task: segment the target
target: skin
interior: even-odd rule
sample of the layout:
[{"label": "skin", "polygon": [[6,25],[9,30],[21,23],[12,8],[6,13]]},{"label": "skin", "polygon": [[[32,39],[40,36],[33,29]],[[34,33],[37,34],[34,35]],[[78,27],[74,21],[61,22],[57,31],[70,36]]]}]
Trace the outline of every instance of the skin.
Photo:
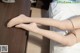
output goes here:
[{"label": "skin", "polygon": [[76,43],[76,39],[74,35],[73,33],[72,35],[72,33],[66,36],[62,36],[62,35],[56,32],[52,31],[50,31],[38,28],[36,23],[33,23],[29,24],[21,24],[14,26],[17,28],[21,28],[35,33],[39,34],[48,38],[52,40],[56,40],[55,41],[60,43],[64,45],[70,46]]},{"label": "skin", "polygon": [[[70,46],[76,44],[74,43],[80,42],[79,36],[80,32],[79,34],[80,30],[79,28],[80,28],[79,26],[80,22],[77,22],[78,19],[79,21],[79,17],[78,17],[74,19],[75,18],[71,19],[71,21],[67,20],[61,21],[48,18],[30,18],[25,16],[25,15],[22,14],[20,15],[19,16],[12,19],[8,22],[7,27],[11,27],[15,26],[17,28],[21,28],[26,30],[31,31],[35,33],[41,34],[41,35],[46,37],[50,39],[55,41],[64,45]],[[36,23],[44,25],[51,26],[64,30],[69,30],[73,31],[66,36],[62,36],[62,35],[54,31],[52,31],[41,29],[37,27]],[[73,23],[75,27],[73,29],[73,26],[71,22],[72,20]],[[26,23],[30,23],[31,24],[26,24]],[[77,36],[74,35],[75,33],[76,35]],[[78,29],[78,30],[77,31],[77,29]],[[74,34],[73,35],[73,33],[74,33]]]},{"label": "skin", "polygon": [[77,17],[70,20],[74,23],[73,24],[75,29],[79,29],[80,27],[80,16],[77,16]]},{"label": "skin", "polygon": [[7,25],[9,27],[13,27],[15,25],[23,23],[31,23],[32,22],[44,25],[56,27],[63,30],[67,30],[65,29],[72,30],[73,28],[73,27],[70,21],[68,20],[62,21],[56,20],[49,18],[34,18],[26,17],[26,16],[22,14],[20,15],[19,16],[12,19],[11,19]]}]

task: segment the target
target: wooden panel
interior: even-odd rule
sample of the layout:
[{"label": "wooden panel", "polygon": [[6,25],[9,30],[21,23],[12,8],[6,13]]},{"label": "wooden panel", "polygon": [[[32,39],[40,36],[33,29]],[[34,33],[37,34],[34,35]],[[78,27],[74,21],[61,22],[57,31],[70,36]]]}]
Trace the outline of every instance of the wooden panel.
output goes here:
[{"label": "wooden panel", "polygon": [[26,14],[24,15],[29,16],[30,12],[30,1],[28,0],[15,0],[17,1],[13,4],[9,4],[0,2],[0,45],[8,45],[9,47],[9,52],[7,53],[25,53],[26,42],[27,38],[26,40],[28,34],[29,33],[25,31],[20,29],[12,28],[7,28],[6,25],[9,20],[21,14]]}]

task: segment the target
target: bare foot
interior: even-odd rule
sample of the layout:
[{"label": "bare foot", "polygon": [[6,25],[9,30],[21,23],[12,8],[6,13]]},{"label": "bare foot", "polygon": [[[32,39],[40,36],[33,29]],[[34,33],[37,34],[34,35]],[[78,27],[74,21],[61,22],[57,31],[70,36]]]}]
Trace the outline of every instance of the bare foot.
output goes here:
[{"label": "bare foot", "polygon": [[34,31],[38,29],[37,24],[36,23],[33,23],[29,24],[20,24],[15,26],[15,27],[24,29],[30,31]]},{"label": "bare foot", "polygon": [[18,24],[25,23],[29,22],[28,18],[29,20],[29,18],[22,14],[12,19],[8,22],[7,27],[12,27]]}]

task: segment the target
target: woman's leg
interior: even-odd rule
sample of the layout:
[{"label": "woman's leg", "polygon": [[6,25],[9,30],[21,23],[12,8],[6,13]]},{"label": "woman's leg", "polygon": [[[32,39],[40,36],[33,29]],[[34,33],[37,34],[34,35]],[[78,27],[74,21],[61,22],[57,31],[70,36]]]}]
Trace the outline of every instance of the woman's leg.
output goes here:
[{"label": "woman's leg", "polygon": [[39,34],[48,38],[55,41],[60,43],[64,45],[70,45],[68,46],[75,44],[76,42],[76,36],[75,38],[74,34],[70,34],[66,36],[64,36],[56,32],[42,29],[38,28],[36,24],[34,23],[30,23],[32,24],[22,24],[16,25],[17,28],[21,28],[35,33]]},{"label": "woman's leg", "polygon": [[11,27],[17,24],[26,23],[32,23],[30,22],[38,23],[44,25],[56,27],[63,30],[72,30],[73,28],[72,23],[68,20],[62,21],[56,20],[49,18],[34,18],[26,17],[26,16],[22,14],[22,15],[19,16],[15,18],[11,19],[7,25],[9,27]]}]

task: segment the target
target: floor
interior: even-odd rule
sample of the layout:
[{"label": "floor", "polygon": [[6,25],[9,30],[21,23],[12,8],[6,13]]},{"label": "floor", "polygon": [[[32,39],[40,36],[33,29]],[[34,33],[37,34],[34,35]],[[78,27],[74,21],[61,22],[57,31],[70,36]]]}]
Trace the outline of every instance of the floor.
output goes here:
[{"label": "floor", "polygon": [[[27,52],[25,53],[49,53],[49,46],[50,48],[49,43],[50,42],[49,39],[46,38],[38,34],[32,33],[34,32],[29,32],[29,35],[27,47]],[[48,17],[47,13],[48,15],[48,11],[47,10],[33,7],[30,9],[32,10],[31,17],[37,18],[42,17]],[[46,29],[48,30],[49,28],[50,27],[46,26],[39,25],[41,28]],[[46,14],[45,15],[45,13],[46,13]]]}]

